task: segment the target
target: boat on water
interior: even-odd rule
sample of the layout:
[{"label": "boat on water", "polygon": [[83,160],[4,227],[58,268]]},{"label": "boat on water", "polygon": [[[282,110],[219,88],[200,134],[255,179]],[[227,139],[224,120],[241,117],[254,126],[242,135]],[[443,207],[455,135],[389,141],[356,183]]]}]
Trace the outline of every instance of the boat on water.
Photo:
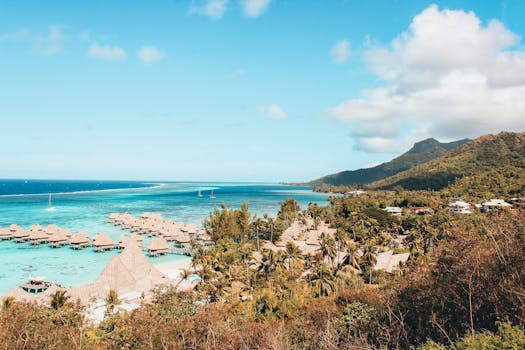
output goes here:
[{"label": "boat on water", "polygon": [[199,189],[197,196],[199,197],[203,197],[203,196],[200,190]]},{"label": "boat on water", "polygon": [[213,190],[212,189],[210,196],[211,199],[215,199],[216,197],[214,194]]},{"label": "boat on water", "polygon": [[48,208],[47,206],[46,211],[55,211],[56,209],[56,208],[52,206],[51,192],[48,197]]}]

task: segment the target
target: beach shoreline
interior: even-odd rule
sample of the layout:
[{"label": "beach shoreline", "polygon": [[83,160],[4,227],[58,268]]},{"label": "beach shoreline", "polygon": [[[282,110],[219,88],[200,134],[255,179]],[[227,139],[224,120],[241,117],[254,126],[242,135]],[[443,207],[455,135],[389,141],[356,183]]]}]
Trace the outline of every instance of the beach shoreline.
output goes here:
[{"label": "beach shoreline", "polygon": [[152,265],[162,273],[167,276],[171,279],[180,279],[180,273],[185,269],[191,269],[191,257],[185,257],[174,261],[155,263]]}]

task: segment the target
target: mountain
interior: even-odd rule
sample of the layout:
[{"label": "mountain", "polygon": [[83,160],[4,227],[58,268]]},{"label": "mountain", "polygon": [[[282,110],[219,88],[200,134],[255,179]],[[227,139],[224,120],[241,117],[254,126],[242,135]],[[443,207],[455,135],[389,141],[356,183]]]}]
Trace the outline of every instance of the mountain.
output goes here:
[{"label": "mountain", "polygon": [[409,151],[390,161],[370,168],[366,168],[350,171],[346,171],[326,176],[310,182],[309,185],[317,186],[320,185],[362,185],[386,178],[424,163],[441,156],[456,148],[470,141],[469,138],[448,143],[442,143],[432,138],[415,143]]},{"label": "mountain", "polygon": [[374,182],[366,187],[373,189],[391,189],[398,186],[408,190],[440,190],[446,187],[470,183],[481,183],[485,179],[492,179],[502,183],[507,181],[505,174],[521,174],[525,168],[525,132],[519,133],[503,132],[497,135],[486,135],[462,145],[439,157],[389,177]]}]

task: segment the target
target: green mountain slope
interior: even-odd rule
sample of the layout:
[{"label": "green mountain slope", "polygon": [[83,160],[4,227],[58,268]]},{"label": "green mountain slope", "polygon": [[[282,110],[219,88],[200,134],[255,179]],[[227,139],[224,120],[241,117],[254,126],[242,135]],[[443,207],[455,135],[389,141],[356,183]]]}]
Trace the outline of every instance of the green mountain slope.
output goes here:
[{"label": "green mountain slope", "polygon": [[378,180],[386,178],[429,161],[445,154],[451,150],[470,141],[469,139],[465,139],[448,143],[441,143],[432,138],[415,143],[413,147],[407,152],[392,160],[374,167],[342,172],[322,177],[309,183],[314,186],[323,185],[361,185],[371,183]]},{"label": "green mountain slope", "polygon": [[456,183],[467,176],[477,176],[486,177],[496,170],[504,169],[507,173],[525,168],[525,133],[503,132],[497,135],[489,135],[483,136],[463,145],[440,157],[389,177],[375,182],[366,187],[373,189],[391,189],[397,186],[410,190],[424,190],[428,189],[439,190]]}]

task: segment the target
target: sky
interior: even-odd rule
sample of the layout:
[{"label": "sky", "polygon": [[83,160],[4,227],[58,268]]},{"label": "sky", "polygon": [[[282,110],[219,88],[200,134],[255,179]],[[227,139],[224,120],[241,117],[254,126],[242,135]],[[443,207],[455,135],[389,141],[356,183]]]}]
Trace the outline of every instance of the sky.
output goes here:
[{"label": "sky", "polygon": [[113,179],[175,181],[234,181],[293,182],[307,181],[334,172],[372,166],[389,160],[410,148],[414,142],[430,137],[447,141],[493,133],[525,130],[525,92],[524,1],[322,0],[222,0],[78,1],[0,0],[0,178],[91,179]]}]

